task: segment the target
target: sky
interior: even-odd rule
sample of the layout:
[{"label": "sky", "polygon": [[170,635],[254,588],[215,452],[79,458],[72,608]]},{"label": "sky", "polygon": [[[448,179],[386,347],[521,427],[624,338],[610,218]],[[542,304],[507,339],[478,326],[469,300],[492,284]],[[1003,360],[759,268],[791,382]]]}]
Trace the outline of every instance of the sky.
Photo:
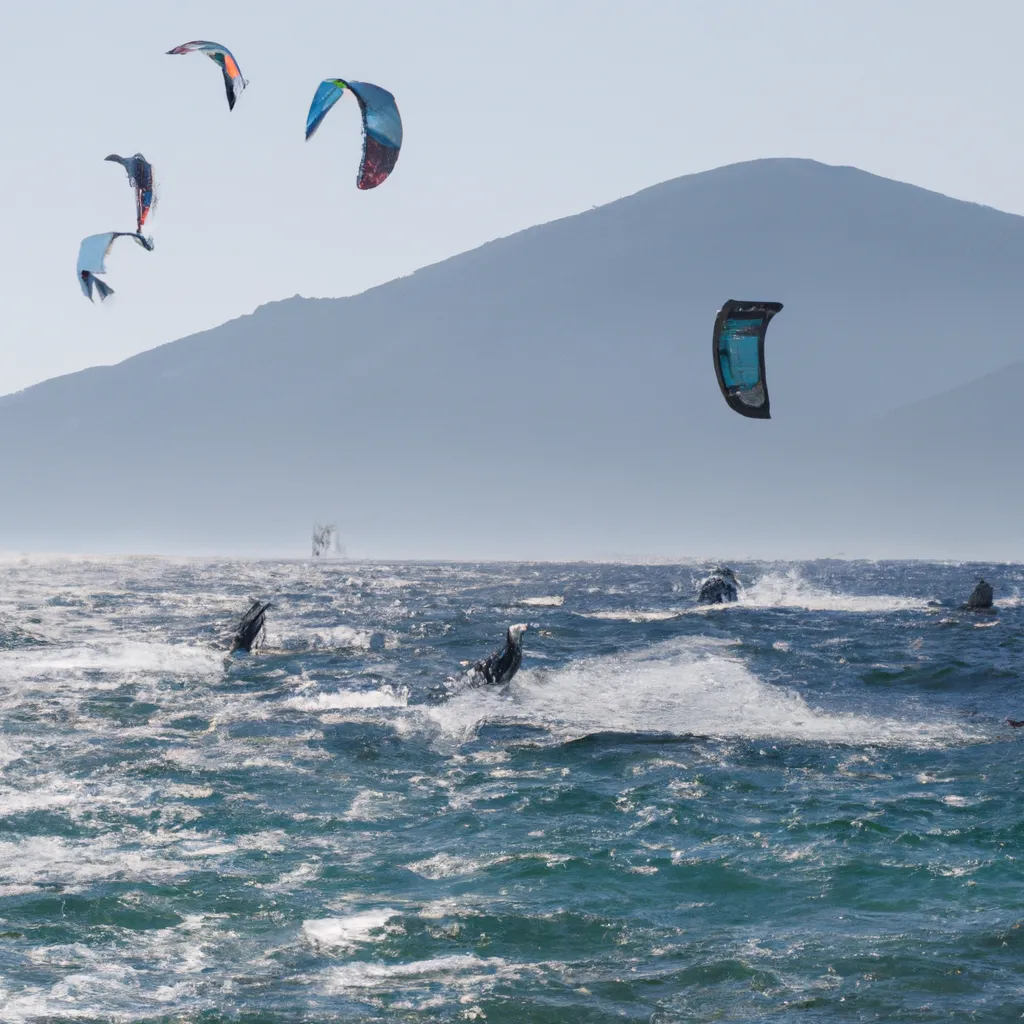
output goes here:
[{"label": "sky", "polygon": [[[223,322],[280,297],[351,295],[500,236],[620,198],[660,181],[742,160],[792,155],[847,165],[1024,215],[1024,172],[1019,42],[1024,34],[1024,5],[1011,0],[865,0],[837,5],[811,0],[629,0],[442,0],[352,4],[306,0],[175,0],[175,4],[35,0],[6,11],[0,187],[6,243],[0,250],[4,329],[0,334],[0,394],[92,365],[106,364]],[[327,76],[373,82],[395,93],[405,126],[404,148],[393,176],[373,192],[354,188],[361,146],[357,105],[348,97],[336,106],[311,142],[302,141],[306,112],[318,82]],[[134,229],[134,204],[123,170],[103,157],[138,151],[154,164],[159,187],[152,254],[123,241],[106,263],[114,300],[91,306],[73,276],[79,240],[90,233]],[[166,49],[197,38],[230,46],[251,85],[229,113],[218,68],[204,55],[165,56]]]}]

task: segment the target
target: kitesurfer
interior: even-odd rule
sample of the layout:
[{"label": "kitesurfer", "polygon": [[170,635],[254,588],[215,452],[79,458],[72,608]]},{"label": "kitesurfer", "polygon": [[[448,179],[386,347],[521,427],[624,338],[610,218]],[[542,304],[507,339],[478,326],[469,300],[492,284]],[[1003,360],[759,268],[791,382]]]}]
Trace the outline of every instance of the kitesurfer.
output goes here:
[{"label": "kitesurfer", "polygon": [[522,661],[522,636],[529,624],[511,624],[508,628],[504,647],[482,660],[475,663],[470,671],[470,685],[476,686],[487,685],[502,685],[510,682],[519,669]]},{"label": "kitesurfer", "polygon": [[230,650],[231,654],[240,650],[250,654],[254,646],[258,647],[262,642],[265,635],[265,613],[271,606],[270,602],[263,603],[258,600],[253,600],[249,608],[243,616],[235,633]]},{"label": "kitesurfer", "polygon": [[738,598],[738,585],[735,575],[729,567],[715,567],[710,575],[701,583],[697,599],[698,603],[707,604],[730,603],[736,602]]},{"label": "kitesurfer", "polygon": [[457,677],[449,677],[442,683],[434,684],[428,692],[427,699],[432,703],[444,701],[467,688],[494,685],[502,685],[510,682],[520,667],[522,660],[522,636],[529,626],[525,623],[510,625],[507,630],[505,645],[484,659],[473,663],[466,661],[460,662],[465,671]]},{"label": "kitesurfer", "polygon": [[993,606],[993,587],[980,577],[975,587],[964,606],[968,610],[990,610]]}]

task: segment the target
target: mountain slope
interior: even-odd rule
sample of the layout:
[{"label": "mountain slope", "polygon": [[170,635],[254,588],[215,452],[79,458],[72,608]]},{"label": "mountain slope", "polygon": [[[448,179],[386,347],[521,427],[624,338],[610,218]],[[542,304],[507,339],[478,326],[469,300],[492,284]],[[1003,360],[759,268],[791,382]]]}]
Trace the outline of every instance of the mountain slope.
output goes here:
[{"label": "mountain slope", "polygon": [[[849,494],[850,473],[867,471],[843,429],[977,377],[1024,355],[1019,334],[986,326],[1014,322],[1016,282],[1024,263],[1024,219],[848,169],[799,160],[766,160],[676,179],[596,210],[524,231],[352,298],[329,300],[290,299],[107,368],[69,375],[0,400],[0,453],[11,498],[0,507],[1,546],[301,550],[312,518],[337,517],[353,550],[401,554],[574,555],[614,551],[758,551],[798,543],[835,550],[885,539],[884,522],[869,537],[856,510],[867,496]],[[748,422],[727,411],[714,383],[709,336],[715,310],[728,298],[778,298],[787,305],[769,332],[768,372],[775,418],[769,423]],[[757,515],[730,490],[759,497]]]}]

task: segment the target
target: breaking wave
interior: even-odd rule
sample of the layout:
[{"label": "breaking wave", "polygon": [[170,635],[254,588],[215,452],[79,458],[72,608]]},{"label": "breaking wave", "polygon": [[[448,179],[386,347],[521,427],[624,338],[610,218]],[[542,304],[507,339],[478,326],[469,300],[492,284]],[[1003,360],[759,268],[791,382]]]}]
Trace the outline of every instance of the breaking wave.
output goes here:
[{"label": "breaking wave", "polygon": [[778,740],[872,745],[935,746],[967,739],[975,734],[958,722],[906,720],[847,712],[835,713],[811,707],[799,693],[789,687],[762,682],[740,659],[722,653],[730,642],[705,638],[685,638],[654,645],[646,650],[578,661],[556,670],[537,669],[521,672],[505,700],[481,689],[461,694],[445,706],[425,712],[447,736],[464,738],[485,722],[519,722],[544,728],[563,741],[601,732]]}]

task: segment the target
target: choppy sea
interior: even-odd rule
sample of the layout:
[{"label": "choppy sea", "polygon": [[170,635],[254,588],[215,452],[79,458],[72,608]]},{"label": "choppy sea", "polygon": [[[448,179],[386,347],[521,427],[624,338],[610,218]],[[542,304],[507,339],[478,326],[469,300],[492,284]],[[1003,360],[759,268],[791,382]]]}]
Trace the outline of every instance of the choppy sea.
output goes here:
[{"label": "choppy sea", "polygon": [[[1004,722],[1024,718],[1024,566],[841,562],[734,564],[745,589],[737,606],[706,610],[693,603],[705,565],[387,564],[26,558],[0,562],[0,1021],[486,1022],[1016,1020],[1024,1013],[1024,734]],[[463,691],[434,704],[429,691],[499,645],[509,622],[529,622],[522,670],[508,688]],[[251,596],[272,599],[265,653],[228,658],[222,643]],[[994,614],[957,611],[981,573],[997,587]]]}]

